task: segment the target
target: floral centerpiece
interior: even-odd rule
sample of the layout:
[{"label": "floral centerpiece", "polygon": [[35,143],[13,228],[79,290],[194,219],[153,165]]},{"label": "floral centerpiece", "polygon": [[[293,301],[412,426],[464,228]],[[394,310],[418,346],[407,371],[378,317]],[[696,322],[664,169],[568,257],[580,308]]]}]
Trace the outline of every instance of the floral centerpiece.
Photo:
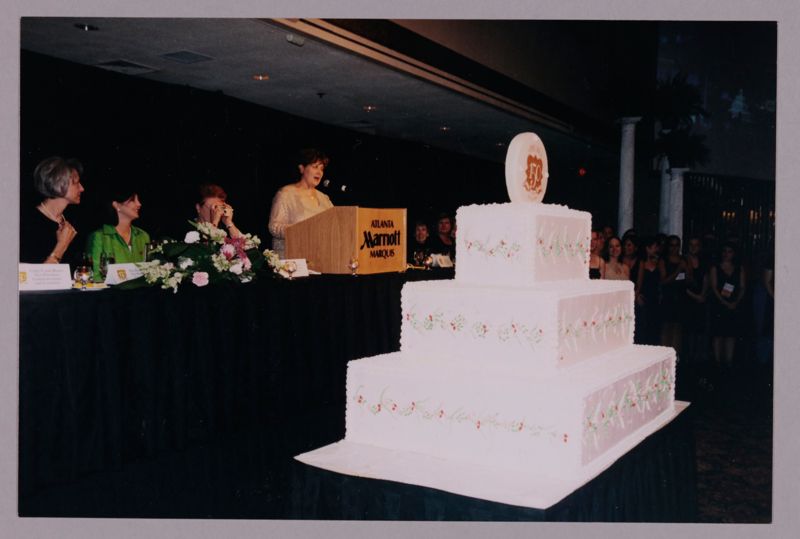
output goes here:
[{"label": "floral centerpiece", "polygon": [[195,230],[188,231],[183,241],[164,240],[151,249],[148,256],[149,261],[135,264],[142,272],[142,277],[128,282],[126,288],[144,285],[159,285],[164,289],[171,289],[176,292],[181,284],[190,283],[195,286],[202,287],[214,282],[228,281],[245,283],[254,279],[259,272],[269,272],[276,275],[281,269],[279,256],[271,250],[260,251],[260,238],[250,234],[244,234],[232,239],[222,230],[208,223],[189,221]]}]

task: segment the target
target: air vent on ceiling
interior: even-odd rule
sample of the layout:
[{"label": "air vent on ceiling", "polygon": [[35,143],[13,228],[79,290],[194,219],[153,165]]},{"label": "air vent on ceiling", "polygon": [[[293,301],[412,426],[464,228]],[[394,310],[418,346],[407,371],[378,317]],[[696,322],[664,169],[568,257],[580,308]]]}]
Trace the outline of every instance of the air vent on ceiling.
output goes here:
[{"label": "air vent on ceiling", "polygon": [[111,61],[95,64],[96,67],[129,75],[139,75],[158,71],[154,68],[124,60],[114,60]]},{"label": "air vent on ceiling", "polygon": [[191,64],[213,60],[213,58],[186,50],[183,50],[161,55],[161,57],[173,61],[184,64]]}]

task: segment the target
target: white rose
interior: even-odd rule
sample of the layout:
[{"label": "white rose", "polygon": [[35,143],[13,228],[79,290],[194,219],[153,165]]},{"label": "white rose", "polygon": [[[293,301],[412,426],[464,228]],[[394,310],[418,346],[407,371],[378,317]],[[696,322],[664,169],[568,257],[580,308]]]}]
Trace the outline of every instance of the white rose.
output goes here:
[{"label": "white rose", "polygon": [[200,235],[198,231],[194,230],[195,231],[190,231],[186,233],[184,240],[184,242],[190,244],[198,242],[200,239]]},{"label": "white rose", "polygon": [[241,275],[243,271],[243,268],[242,263],[238,262],[234,264],[229,268],[230,272],[235,274],[236,275]]}]

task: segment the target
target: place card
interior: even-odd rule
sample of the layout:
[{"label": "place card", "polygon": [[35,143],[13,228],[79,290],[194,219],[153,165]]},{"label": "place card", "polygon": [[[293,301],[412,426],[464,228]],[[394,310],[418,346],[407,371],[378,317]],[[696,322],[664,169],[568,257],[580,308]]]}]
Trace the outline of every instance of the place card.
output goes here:
[{"label": "place card", "polygon": [[73,283],[71,278],[69,264],[41,264],[19,263],[19,291],[26,291],[49,290],[66,290],[71,288]]},{"label": "place card", "polygon": [[440,268],[450,268],[454,267],[453,262],[449,255],[445,254],[431,254],[432,260],[432,266]]},{"label": "place card", "polygon": [[140,277],[142,274],[141,270],[133,263],[117,263],[115,264],[109,264],[108,267],[106,277],[105,284],[110,285],[114,285]]}]

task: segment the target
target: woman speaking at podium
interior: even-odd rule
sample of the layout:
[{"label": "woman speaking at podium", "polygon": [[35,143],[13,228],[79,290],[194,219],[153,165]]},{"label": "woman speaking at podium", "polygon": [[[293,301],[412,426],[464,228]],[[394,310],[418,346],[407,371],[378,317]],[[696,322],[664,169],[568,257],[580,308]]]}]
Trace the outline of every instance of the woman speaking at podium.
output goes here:
[{"label": "woman speaking at podium", "polygon": [[283,258],[285,254],[285,230],[289,226],[333,207],[329,197],[325,194],[316,189],[323,177],[325,168],[329,162],[329,158],[319,150],[313,149],[304,149],[299,152],[298,167],[300,177],[297,182],[282,187],[276,194],[272,203],[268,227],[269,231],[272,236],[272,248]]}]

